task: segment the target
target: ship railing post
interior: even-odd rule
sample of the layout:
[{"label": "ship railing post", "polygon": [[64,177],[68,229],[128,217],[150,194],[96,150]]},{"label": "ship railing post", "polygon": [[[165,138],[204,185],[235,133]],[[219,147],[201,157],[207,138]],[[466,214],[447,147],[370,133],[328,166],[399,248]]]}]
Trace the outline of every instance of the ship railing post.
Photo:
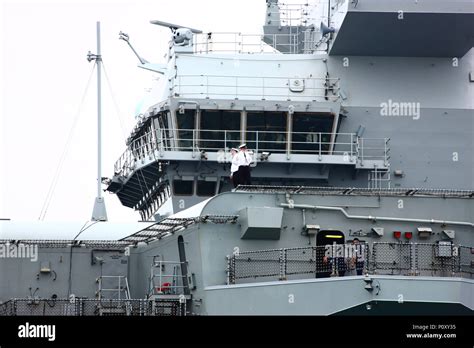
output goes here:
[{"label": "ship railing post", "polygon": [[377,274],[377,268],[376,259],[377,261],[376,252],[376,246],[379,244],[376,242],[374,242],[372,246],[372,260],[373,258],[372,265],[372,270],[373,274]]},{"label": "ship railing post", "polygon": [[230,285],[230,257],[228,254],[226,257],[227,264],[226,273],[226,285]]},{"label": "ship railing post", "polygon": [[196,131],[197,130],[193,129],[192,134],[192,158],[195,158],[196,156],[196,138],[195,140],[196,136]]},{"label": "ship railing post", "polygon": [[235,284],[234,276],[235,272],[235,266],[234,268],[235,262],[234,263],[235,257],[235,255],[227,255],[227,285]]},{"label": "ship railing post", "polygon": [[293,112],[288,111],[287,116],[287,132],[286,136],[287,142],[286,148],[287,156],[287,160],[290,160],[291,156],[292,148],[292,141],[293,127],[292,129],[293,123]]},{"label": "ship railing post", "polygon": [[224,130],[224,151],[227,152],[227,130]]},{"label": "ship railing post", "polygon": [[159,293],[162,293],[162,284],[163,284],[162,280],[163,270],[163,266],[164,266],[161,260],[159,262],[159,271],[160,269],[159,278]]},{"label": "ship railing post", "polygon": [[350,158],[352,162],[352,160],[354,155],[353,146],[353,139],[354,141],[353,136],[355,134],[351,133],[350,136]]},{"label": "ship railing post", "polygon": [[322,158],[322,134],[321,131],[318,135],[319,149],[319,159],[321,162]]},{"label": "ship railing post", "polygon": [[160,156],[162,156],[163,146],[163,129],[160,129],[159,132],[159,139],[157,140],[158,142],[158,151]]},{"label": "ship railing post", "polygon": [[259,131],[256,131],[256,154],[258,154],[259,150]]},{"label": "ship railing post", "polygon": [[279,261],[280,267],[280,271],[279,280],[286,280],[286,249],[282,249],[284,248],[280,249]]},{"label": "ship railing post", "polygon": [[236,254],[232,255],[231,264],[231,268],[232,272],[231,275],[231,280],[232,284],[235,284],[236,280]]}]

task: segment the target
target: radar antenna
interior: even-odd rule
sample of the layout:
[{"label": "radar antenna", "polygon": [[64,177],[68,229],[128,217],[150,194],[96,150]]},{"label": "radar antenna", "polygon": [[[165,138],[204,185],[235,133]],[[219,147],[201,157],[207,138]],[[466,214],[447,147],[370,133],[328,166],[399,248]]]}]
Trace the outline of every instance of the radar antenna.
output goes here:
[{"label": "radar antenna", "polygon": [[201,30],[195,29],[188,27],[170,23],[162,21],[157,20],[153,20],[149,22],[152,24],[154,24],[160,26],[166,27],[170,29],[173,33],[173,34],[179,29],[187,29],[191,31],[192,33],[197,34],[201,34],[203,33]]},{"label": "radar antenna", "polygon": [[173,41],[176,46],[189,46],[191,43],[193,38],[193,34],[200,34],[204,33],[200,30],[196,29],[166,22],[155,20],[153,20],[149,23],[161,26],[166,27],[170,29],[173,35]]}]

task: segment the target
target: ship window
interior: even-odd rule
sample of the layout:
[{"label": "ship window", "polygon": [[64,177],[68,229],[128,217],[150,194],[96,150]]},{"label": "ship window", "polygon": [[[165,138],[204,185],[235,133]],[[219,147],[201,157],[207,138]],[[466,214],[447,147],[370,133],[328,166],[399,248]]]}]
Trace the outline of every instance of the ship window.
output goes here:
[{"label": "ship window", "polygon": [[240,141],[240,118],[241,114],[240,112],[219,110],[220,111],[210,110],[201,110],[200,139],[200,148],[216,151],[223,149],[238,146]]},{"label": "ship window", "polygon": [[168,119],[168,114],[167,112],[163,112],[159,114],[158,119],[157,117],[159,127],[163,129],[167,129],[169,128]]},{"label": "ship window", "polygon": [[334,119],[333,115],[325,115],[306,113],[295,113],[293,116],[293,124],[292,147],[293,152],[302,153],[315,153],[319,152],[320,146],[323,153],[328,153],[330,146],[331,136]]},{"label": "ship window", "polygon": [[[249,112],[247,116],[247,144],[249,148],[256,149],[260,152],[268,150],[273,151],[284,151],[286,147],[286,130],[287,116],[285,112]],[[258,147],[257,144],[257,139],[258,141]]]},{"label": "ship window", "polygon": [[153,126],[156,133],[156,138],[160,145],[161,146],[167,150],[171,149],[170,148],[170,138],[172,137],[172,133],[167,129],[169,129],[168,120],[168,114],[167,112],[163,112],[158,115],[158,117],[154,118],[153,122]]},{"label": "ship window", "polygon": [[194,181],[184,180],[174,180],[173,183],[174,194],[177,195],[192,195],[193,193],[193,187]]},{"label": "ship window", "polygon": [[195,120],[195,110],[186,110],[183,114],[176,112],[177,121],[179,130],[178,135],[180,140],[179,143],[180,150],[188,150],[192,148],[193,138],[193,132]]},{"label": "ship window", "polygon": [[215,195],[216,187],[216,182],[202,181],[198,181],[197,186],[197,195],[200,196],[210,197]]}]

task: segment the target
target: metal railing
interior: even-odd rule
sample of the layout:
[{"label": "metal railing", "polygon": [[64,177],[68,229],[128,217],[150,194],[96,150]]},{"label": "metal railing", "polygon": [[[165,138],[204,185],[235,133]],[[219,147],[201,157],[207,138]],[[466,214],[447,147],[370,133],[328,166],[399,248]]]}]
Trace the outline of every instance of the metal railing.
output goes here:
[{"label": "metal railing", "polygon": [[313,25],[328,21],[328,12],[329,0],[315,0],[299,3],[279,2],[275,8],[267,9],[266,15],[272,22],[266,24],[285,28],[289,28],[285,34],[250,34],[238,32],[212,32],[199,34],[195,34],[193,38],[194,53],[199,54],[206,53],[229,53],[233,54],[244,53],[283,53],[290,54],[305,53],[309,54],[319,51],[324,52],[324,49],[318,47],[317,42],[320,39],[311,34],[317,33],[318,28],[315,29]]},{"label": "metal railing", "polygon": [[370,274],[380,274],[414,276],[473,277],[474,271],[474,247],[456,246],[451,244],[407,243],[373,243],[372,248],[366,243],[358,245],[356,252],[353,245],[343,244],[311,247],[273,249],[241,252],[227,257],[227,284],[235,284],[242,279],[254,279],[254,280],[271,278],[278,280],[296,279],[309,276],[318,278],[340,276]]},{"label": "metal railing", "polygon": [[340,276],[353,274],[355,275],[367,272],[367,268],[369,263],[369,249],[366,244],[352,245],[339,244],[324,246],[262,250],[242,252],[227,257],[227,284],[235,284],[238,279],[249,279],[266,278],[271,277],[280,280],[287,280],[290,276],[293,280],[298,278],[294,276],[311,275],[318,277]]},{"label": "metal railing", "polygon": [[[244,138],[248,146],[256,154],[255,163],[258,159],[258,154],[264,152],[279,154],[285,154],[289,157],[294,154],[316,155],[320,161],[324,155],[341,156],[349,164],[358,161],[381,161],[386,165],[389,159],[389,149],[388,145],[389,139],[384,138],[376,139],[365,139],[358,137],[353,133],[336,133],[310,132],[262,131],[246,131]],[[127,177],[136,169],[136,162],[148,159],[157,161],[163,153],[169,151],[185,151],[197,154],[202,151],[209,152],[224,152],[223,162],[230,159],[229,148],[238,146],[242,139],[242,131],[181,129],[156,129],[148,133],[154,133],[154,137],[147,134],[134,140],[120,157],[115,164],[115,175],[121,175]],[[369,149],[365,147],[368,142],[372,143]],[[370,155],[366,155],[369,150]]]},{"label": "metal railing", "polygon": [[459,245],[457,246],[449,242],[431,243],[379,243],[375,242],[372,247],[373,263],[371,270],[375,273],[391,272],[390,274],[410,275],[441,276],[456,276],[471,277],[474,273],[474,248]]},{"label": "metal railing", "polygon": [[244,76],[199,75],[178,75],[173,86],[172,92],[174,96],[193,98],[206,98],[213,99],[221,97],[232,99],[246,98],[251,99],[259,98],[263,100],[272,99],[299,100],[304,100],[311,101],[317,98],[324,98],[331,101],[337,101],[340,97],[339,78],[303,78]]},{"label": "metal railing", "polygon": [[[188,263],[186,262],[180,262],[159,260],[157,256],[155,256],[150,270],[150,286],[148,294],[149,298],[156,295],[179,295],[184,294],[187,287],[184,280],[185,280],[186,276],[181,275],[183,265]],[[172,267],[172,273],[167,273],[169,267]]]},{"label": "metal railing", "polygon": [[78,298],[73,300],[65,299],[13,299],[0,305],[0,317],[3,316],[186,316],[186,304],[177,300],[130,299],[115,299],[105,300]]},{"label": "metal railing", "polygon": [[303,3],[299,3],[281,2],[281,0],[278,4],[278,11],[267,11],[267,14],[271,15],[275,14],[279,15],[280,19],[280,24],[288,26],[302,26],[306,25],[309,18],[309,14],[310,6],[313,6],[327,2],[327,0],[314,0],[312,1],[307,1]]},{"label": "metal railing", "polygon": [[211,53],[234,54],[272,54],[276,53],[295,54],[301,53],[310,54],[317,52],[324,52],[324,49],[318,47],[316,37],[318,36],[312,35],[315,32],[311,29],[301,31],[298,29],[295,33],[273,34],[247,34],[239,32],[218,32],[198,34],[193,37],[193,46],[195,54],[207,54]]},{"label": "metal railing", "polygon": [[408,197],[424,197],[447,198],[472,199],[474,196],[474,190],[439,189],[413,188],[401,188],[379,189],[375,189],[355,187],[323,187],[301,186],[286,186],[264,185],[254,185],[250,186],[239,186],[238,191],[247,192],[281,194],[288,194],[295,195],[299,194],[322,195],[364,196]]},{"label": "metal railing", "polygon": [[113,299],[119,299],[117,300],[126,299],[130,299],[130,292],[127,277],[125,276],[101,276],[97,278],[98,288],[97,294],[99,301],[105,297],[110,298],[106,295],[110,294]]}]

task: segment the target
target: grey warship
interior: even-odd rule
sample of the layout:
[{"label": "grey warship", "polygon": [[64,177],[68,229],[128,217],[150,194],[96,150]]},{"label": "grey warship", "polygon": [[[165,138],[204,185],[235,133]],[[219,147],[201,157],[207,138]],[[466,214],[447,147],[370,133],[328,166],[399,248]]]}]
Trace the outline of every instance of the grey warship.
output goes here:
[{"label": "grey warship", "polygon": [[[107,192],[117,196],[123,205],[137,211],[144,222],[121,227],[108,222],[102,198],[97,198],[93,221],[87,226],[26,226],[14,221],[0,221],[0,315],[68,316],[255,315],[298,315],[471,314],[474,307],[474,65],[474,11],[471,0],[434,1],[380,0],[329,0],[292,4],[268,0],[262,34],[204,32],[181,25],[154,20],[150,22],[172,33],[165,64],[151,63],[138,55],[126,33],[119,34],[139,57],[139,67],[161,76],[149,94],[110,178],[99,178]],[[253,157],[252,184],[233,188],[230,181],[231,149],[246,143]],[[101,55],[88,55],[100,66]],[[31,238],[31,229],[42,231]]]}]

